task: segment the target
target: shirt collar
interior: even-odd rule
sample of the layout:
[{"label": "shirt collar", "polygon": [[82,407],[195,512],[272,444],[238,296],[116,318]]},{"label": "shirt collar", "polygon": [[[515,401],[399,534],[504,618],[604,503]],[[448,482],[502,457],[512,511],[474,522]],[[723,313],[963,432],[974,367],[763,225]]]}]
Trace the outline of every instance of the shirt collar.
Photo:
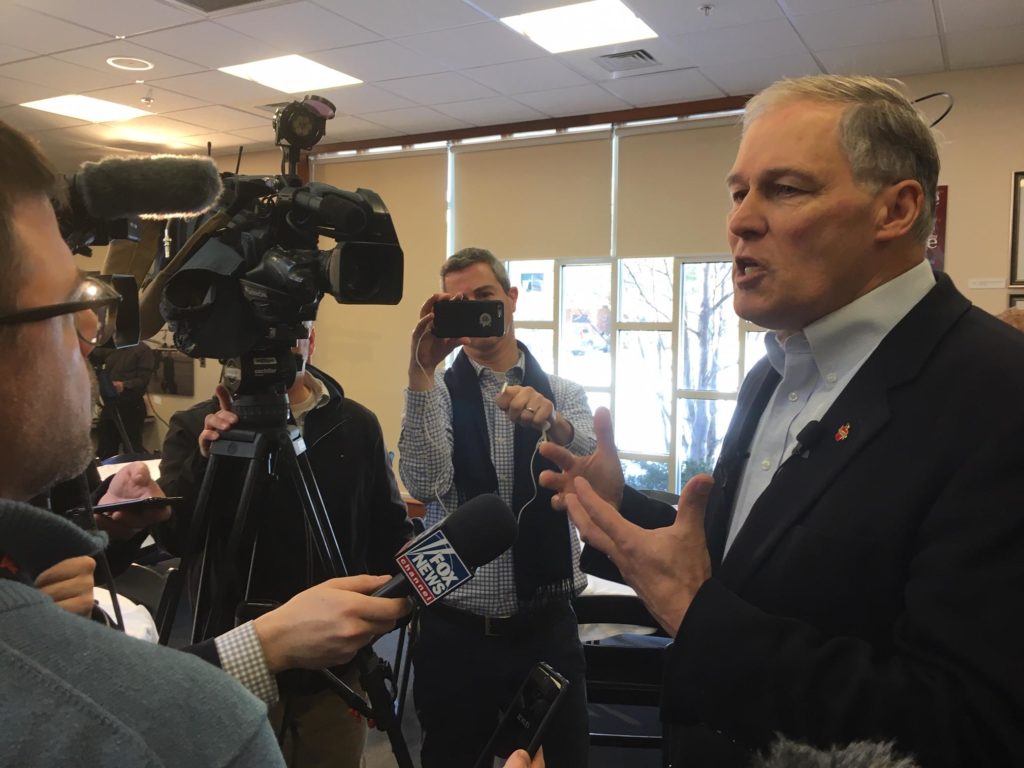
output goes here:
[{"label": "shirt collar", "polygon": [[800,332],[780,343],[774,333],[767,334],[765,341],[769,361],[780,375],[784,372],[785,356],[809,349],[823,380],[831,385],[861,363],[899,322],[935,286],[935,278],[926,259],[918,265],[850,303],[810,324]]},{"label": "shirt collar", "polygon": [[313,375],[308,370],[304,372],[306,386],[311,394],[303,402],[289,404],[296,423],[301,423],[308,413],[329,401],[330,397],[323,382]]},{"label": "shirt collar", "polygon": [[525,355],[520,348],[519,356],[515,365],[503,373],[496,372],[478,363],[467,355],[467,358],[475,370],[478,377],[483,376],[483,371],[488,370],[497,377],[508,380],[522,382],[525,376]]}]

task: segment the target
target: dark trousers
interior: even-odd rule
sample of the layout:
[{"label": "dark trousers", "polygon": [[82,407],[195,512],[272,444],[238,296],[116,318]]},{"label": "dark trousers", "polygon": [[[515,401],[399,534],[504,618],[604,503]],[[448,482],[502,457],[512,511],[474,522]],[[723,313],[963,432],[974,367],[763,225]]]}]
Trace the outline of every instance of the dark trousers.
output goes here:
[{"label": "dark trousers", "polygon": [[543,746],[547,768],[585,768],[588,762],[589,734],[584,676],[585,667],[575,614],[567,601],[547,607],[492,636],[485,635],[483,621],[476,622],[467,614],[460,616],[432,607],[421,612],[419,636],[413,649],[415,706],[423,731],[422,768],[473,768],[499,721],[500,713],[507,707],[532,667],[539,661],[546,662],[570,681],[569,689],[546,733]]},{"label": "dark trousers", "polygon": [[127,446],[122,450],[122,441],[116,422],[115,413],[119,413],[128,438],[132,445],[132,451],[137,452],[145,450],[142,444],[142,432],[146,414],[146,407],[143,398],[121,396],[112,403],[104,404],[97,426],[98,436],[97,455],[101,460],[128,451]]}]

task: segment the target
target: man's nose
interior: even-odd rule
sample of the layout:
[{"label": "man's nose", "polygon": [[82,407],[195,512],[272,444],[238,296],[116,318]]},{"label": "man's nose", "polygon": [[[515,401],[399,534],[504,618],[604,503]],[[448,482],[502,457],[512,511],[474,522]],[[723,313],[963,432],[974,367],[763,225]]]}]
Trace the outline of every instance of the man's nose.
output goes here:
[{"label": "man's nose", "polygon": [[767,226],[761,200],[754,191],[750,191],[738,202],[734,204],[727,217],[727,227],[730,234],[741,239],[748,239],[764,234]]}]

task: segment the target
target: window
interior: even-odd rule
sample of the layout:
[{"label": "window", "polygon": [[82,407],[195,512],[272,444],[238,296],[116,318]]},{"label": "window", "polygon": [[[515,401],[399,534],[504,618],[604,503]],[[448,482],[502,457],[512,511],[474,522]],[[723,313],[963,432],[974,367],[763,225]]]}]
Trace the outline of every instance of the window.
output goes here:
[{"label": "window", "polygon": [[515,326],[517,338],[527,344],[546,370],[583,385],[592,409],[610,408],[626,481],[637,488],[678,491],[691,475],[712,470],[734,410],[738,386],[749,367],[764,354],[763,330],[738,319],[732,309],[731,263],[723,260],[658,257],[621,259],[508,261],[511,283],[520,287]]}]

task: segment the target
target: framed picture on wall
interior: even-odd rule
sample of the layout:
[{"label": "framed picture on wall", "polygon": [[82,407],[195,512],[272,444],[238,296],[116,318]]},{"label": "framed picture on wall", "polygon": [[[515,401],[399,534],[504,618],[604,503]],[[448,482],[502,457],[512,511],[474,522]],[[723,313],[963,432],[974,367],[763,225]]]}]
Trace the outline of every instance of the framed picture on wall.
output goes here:
[{"label": "framed picture on wall", "polygon": [[1013,185],[1012,229],[1011,246],[1011,285],[1018,286],[1024,286],[1024,233],[1022,229],[1024,225],[1024,170],[1014,173]]}]

